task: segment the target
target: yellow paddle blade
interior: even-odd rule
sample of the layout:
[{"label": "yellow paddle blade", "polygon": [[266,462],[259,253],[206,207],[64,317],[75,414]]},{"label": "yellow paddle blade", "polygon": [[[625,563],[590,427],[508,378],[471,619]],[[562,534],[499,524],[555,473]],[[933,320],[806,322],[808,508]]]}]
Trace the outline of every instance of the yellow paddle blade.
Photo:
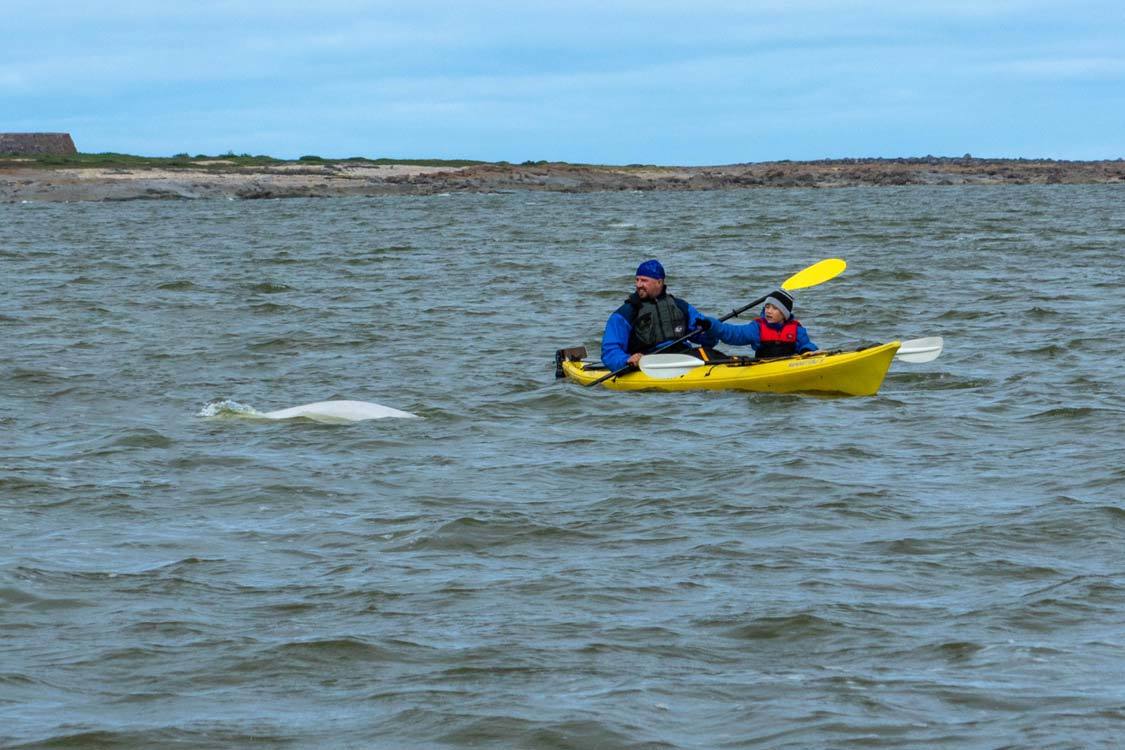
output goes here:
[{"label": "yellow paddle blade", "polygon": [[798,272],[782,283],[781,288],[785,290],[796,290],[818,285],[837,276],[845,270],[846,262],[842,259],[834,258],[823,260]]}]

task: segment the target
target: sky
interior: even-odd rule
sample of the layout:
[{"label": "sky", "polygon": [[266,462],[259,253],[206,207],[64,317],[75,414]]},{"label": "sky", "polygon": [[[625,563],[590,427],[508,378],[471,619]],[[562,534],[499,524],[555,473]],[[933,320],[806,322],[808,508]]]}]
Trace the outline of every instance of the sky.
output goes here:
[{"label": "sky", "polygon": [[498,0],[303,0],[197,2],[0,0],[0,132],[70,132],[80,151],[151,155],[246,153],[288,158],[303,156],[472,159],[517,162],[539,160],[608,164],[714,165],[792,159],[935,156],[1113,159],[1125,157],[1125,3],[1120,0],[903,0],[838,2],[830,0],[585,0],[502,2]]}]

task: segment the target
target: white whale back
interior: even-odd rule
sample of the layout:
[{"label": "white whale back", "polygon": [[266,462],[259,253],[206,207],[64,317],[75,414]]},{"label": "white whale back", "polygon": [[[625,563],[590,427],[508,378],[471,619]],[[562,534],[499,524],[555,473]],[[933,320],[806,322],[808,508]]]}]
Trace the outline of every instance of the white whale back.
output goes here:
[{"label": "white whale back", "polygon": [[394,418],[417,418],[414,414],[371,402],[348,400],[333,400],[313,403],[265,413],[260,416],[267,419],[287,419],[303,417],[320,421],[332,422],[336,421],[353,422],[373,419]]},{"label": "white whale back", "polygon": [[388,418],[418,418],[414,414],[371,402],[348,400],[338,400],[317,402],[269,412],[262,413],[252,407],[228,400],[224,400],[207,404],[198,416],[211,417],[237,417],[253,419],[280,420],[303,418],[329,423],[346,423]]}]

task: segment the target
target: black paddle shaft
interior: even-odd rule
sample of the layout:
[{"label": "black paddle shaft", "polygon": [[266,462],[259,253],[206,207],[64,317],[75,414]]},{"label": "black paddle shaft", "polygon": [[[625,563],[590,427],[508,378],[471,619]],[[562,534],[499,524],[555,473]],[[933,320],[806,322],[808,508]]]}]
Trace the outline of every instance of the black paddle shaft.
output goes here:
[{"label": "black paddle shaft", "polygon": [[[721,317],[718,321],[723,322],[765,302],[769,295],[760,298]],[[654,354],[677,345],[703,330],[704,329],[695,329],[676,340],[660,346],[645,354]],[[595,385],[636,368],[635,365],[629,364],[624,367],[603,376],[589,383],[587,387]]]},{"label": "black paddle shaft", "polygon": [[734,310],[719,319],[721,323],[733,317],[739,316],[742,313],[765,302],[769,295],[766,295],[744,306]]}]

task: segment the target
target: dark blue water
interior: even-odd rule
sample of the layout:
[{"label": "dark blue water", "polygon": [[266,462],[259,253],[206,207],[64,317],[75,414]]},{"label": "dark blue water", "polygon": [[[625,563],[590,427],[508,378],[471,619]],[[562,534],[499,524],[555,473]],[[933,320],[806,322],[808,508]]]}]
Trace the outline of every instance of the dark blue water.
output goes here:
[{"label": "dark blue water", "polygon": [[[750,191],[684,194],[494,195],[238,202],[0,205],[0,435],[0,743],[7,747],[385,747],[390,748],[1117,747],[1125,722],[1125,435],[1121,369],[1125,364],[1125,193],[1114,187],[1051,186]],[[797,295],[797,313],[821,347],[942,335],[946,352],[930,364],[895,364],[877,397],[838,399],[735,393],[617,393],[553,382],[554,349],[583,344],[595,353],[604,320],[630,290],[633,269],[648,256],[662,259],[673,291],[714,316],[729,312],[820,258],[845,257],[847,273]],[[239,419],[229,402],[265,411],[334,398],[372,401],[422,416],[343,425]]]}]

